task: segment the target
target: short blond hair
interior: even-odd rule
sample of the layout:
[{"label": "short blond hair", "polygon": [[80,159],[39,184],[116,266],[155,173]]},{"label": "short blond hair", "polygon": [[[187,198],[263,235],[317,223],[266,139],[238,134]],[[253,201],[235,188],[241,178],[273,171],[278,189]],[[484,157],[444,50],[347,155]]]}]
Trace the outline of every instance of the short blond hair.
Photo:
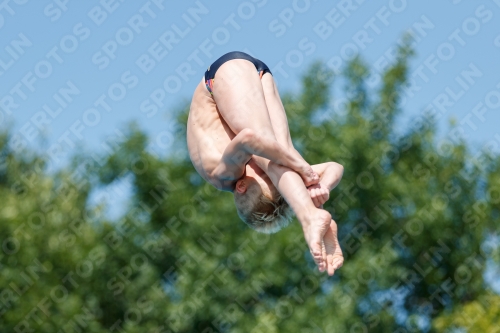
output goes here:
[{"label": "short blond hair", "polygon": [[269,234],[275,233],[288,225],[293,217],[293,211],[285,200],[278,191],[274,187],[271,194],[272,198],[265,195],[257,182],[252,182],[248,187],[246,192],[242,194],[234,192],[235,203],[238,215],[247,225],[258,232]]}]

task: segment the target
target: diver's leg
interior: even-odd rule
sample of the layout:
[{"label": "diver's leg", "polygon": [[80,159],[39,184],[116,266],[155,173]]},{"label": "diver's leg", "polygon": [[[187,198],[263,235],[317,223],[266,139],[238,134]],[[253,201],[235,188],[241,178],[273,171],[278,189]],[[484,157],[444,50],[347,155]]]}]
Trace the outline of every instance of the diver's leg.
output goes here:
[{"label": "diver's leg", "polygon": [[[259,76],[254,65],[250,61],[242,59],[234,59],[224,63],[216,72],[212,88],[212,94],[217,105],[218,110],[228,125],[236,135],[245,129],[249,129],[256,133],[260,140],[264,140],[266,144],[262,144],[263,149],[265,147],[279,146],[285,153],[281,156],[281,160],[275,162],[286,166],[294,170],[299,173],[307,185],[316,183],[319,179],[310,166],[303,158],[286,149],[277,141],[267,107],[262,84]],[[268,156],[271,154],[264,154]]]}]

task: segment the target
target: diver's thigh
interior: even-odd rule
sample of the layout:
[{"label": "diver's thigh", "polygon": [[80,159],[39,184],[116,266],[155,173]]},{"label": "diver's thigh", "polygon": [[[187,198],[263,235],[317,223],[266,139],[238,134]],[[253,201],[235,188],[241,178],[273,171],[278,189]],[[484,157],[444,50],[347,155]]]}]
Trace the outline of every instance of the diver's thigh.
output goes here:
[{"label": "diver's thigh", "polygon": [[288,123],[285,111],[272,75],[266,72],[263,76],[261,81],[265,98],[267,108],[272,125],[274,133],[278,142],[283,145],[288,147],[292,146]]},{"label": "diver's thigh", "polygon": [[245,128],[249,128],[259,133],[274,137],[273,127],[268,112],[262,85],[258,74],[255,67],[251,62],[241,59],[235,59],[225,63],[220,67],[215,75],[212,92],[218,109],[222,116],[234,133],[238,133]]}]

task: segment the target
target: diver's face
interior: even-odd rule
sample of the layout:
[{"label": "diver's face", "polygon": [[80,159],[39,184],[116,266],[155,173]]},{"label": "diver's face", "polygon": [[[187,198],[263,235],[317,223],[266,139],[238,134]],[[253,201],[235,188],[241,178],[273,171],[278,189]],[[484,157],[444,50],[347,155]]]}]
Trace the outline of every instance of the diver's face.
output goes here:
[{"label": "diver's face", "polygon": [[265,172],[261,169],[251,160],[246,166],[245,176],[238,180],[236,183],[235,191],[241,194],[245,193],[250,185],[254,183],[258,184],[261,188],[264,195],[272,199],[272,194],[274,186],[270,179]]}]

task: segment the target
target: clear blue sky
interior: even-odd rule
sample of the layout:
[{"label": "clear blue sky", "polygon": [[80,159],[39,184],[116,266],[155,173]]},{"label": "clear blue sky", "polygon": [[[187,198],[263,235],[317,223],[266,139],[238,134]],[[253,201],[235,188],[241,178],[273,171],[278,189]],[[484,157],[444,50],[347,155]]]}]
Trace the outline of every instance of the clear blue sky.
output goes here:
[{"label": "clear blue sky", "polygon": [[[391,49],[406,30],[411,28],[418,41],[415,45],[417,55],[410,64],[414,86],[406,95],[402,129],[431,105],[439,119],[441,137],[448,136],[448,119],[455,118],[462,133],[476,150],[483,144],[495,138],[500,124],[500,0],[468,1],[453,0],[429,1],[381,0],[323,1],[319,0],[281,1],[251,0],[247,1],[147,1],[3,0],[0,5],[0,124],[4,127],[12,127],[15,134],[11,143],[13,147],[20,147],[25,143],[32,146],[45,133],[45,148],[51,148],[55,159],[63,160],[80,145],[95,149],[110,135],[128,121],[135,120],[152,135],[152,150],[162,152],[172,148],[172,142],[167,133],[171,126],[171,111],[184,100],[188,100],[209,64],[227,51],[244,50],[266,62],[272,70],[281,91],[298,91],[300,77],[312,61],[322,59],[334,68],[358,51],[373,68],[382,68],[391,58]],[[58,148],[65,149],[65,154],[58,153]]]}]

